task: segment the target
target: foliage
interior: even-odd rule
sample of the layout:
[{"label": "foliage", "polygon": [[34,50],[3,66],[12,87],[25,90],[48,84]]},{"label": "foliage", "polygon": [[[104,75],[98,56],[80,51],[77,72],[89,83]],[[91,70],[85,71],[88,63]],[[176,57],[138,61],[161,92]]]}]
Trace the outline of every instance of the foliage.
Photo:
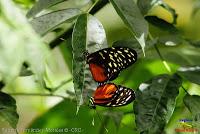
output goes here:
[{"label": "foliage", "polygon": [[[107,129],[109,133],[133,133],[137,134],[174,133],[181,118],[190,118],[193,122],[192,127],[198,126],[200,113],[199,102],[200,89],[199,86],[200,54],[199,41],[189,37],[184,32],[179,25],[179,20],[176,9],[166,2],[159,0],[94,0],[38,0],[37,2],[32,0],[1,0],[0,3],[0,75],[0,117],[9,123],[12,128],[17,128],[17,124],[20,117],[18,116],[16,103],[20,105],[11,95],[20,95],[15,87],[15,83],[19,78],[30,79],[39,90],[39,94],[29,93],[31,94],[21,93],[21,95],[32,95],[60,97],[63,100],[39,116],[28,126],[28,130],[35,129],[44,133],[49,133],[48,131],[61,131],[65,128],[70,133],[81,131],[83,133],[106,133]],[[137,51],[139,59],[134,65],[121,72],[119,76],[114,82],[121,85],[125,85],[136,91],[136,100],[131,104],[123,107],[115,108],[105,108],[97,107],[97,110],[92,110],[87,107],[89,97],[97,87],[97,83],[93,80],[86,62],[86,56],[87,52],[91,53],[109,46],[124,46],[132,48]],[[125,34],[118,29],[110,28],[112,37],[108,34],[109,32],[103,20],[97,14],[106,8],[110,8],[114,15],[109,18],[104,11],[105,20],[110,24],[115,25],[112,20],[116,15]],[[157,7],[171,15],[171,21],[153,12]],[[193,18],[198,15],[199,3],[199,1],[195,1],[198,5],[194,6],[192,14]],[[66,67],[59,70],[59,63]],[[61,55],[63,60],[56,57],[57,55]],[[25,133],[32,133],[34,132],[28,131]],[[46,128],[50,128],[47,132]]]}]

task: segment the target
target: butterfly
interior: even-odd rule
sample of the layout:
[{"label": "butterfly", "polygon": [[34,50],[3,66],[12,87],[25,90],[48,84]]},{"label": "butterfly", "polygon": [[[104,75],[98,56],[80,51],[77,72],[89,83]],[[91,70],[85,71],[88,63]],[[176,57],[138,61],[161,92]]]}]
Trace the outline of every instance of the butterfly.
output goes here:
[{"label": "butterfly", "polygon": [[109,83],[102,85],[98,86],[96,90],[93,95],[94,96],[90,98],[90,107],[94,109],[96,108],[96,105],[107,107],[115,107],[122,106],[126,105],[130,103],[134,100],[135,100],[135,94],[134,90],[130,89],[131,88],[124,87],[120,85],[117,85],[113,83]]},{"label": "butterfly", "polygon": [[93,78],[96,82],[103,83],[108,81],[109,80],[113,80],[119,75],[120,71],[128,67],[134,63],[135,63],[137,59],[137,55],[136,51],[130,48],[126,47],[113,47],[109,48],[106,48],[87,55],[87,62],[89,65],[90,70],[92,74]]}]

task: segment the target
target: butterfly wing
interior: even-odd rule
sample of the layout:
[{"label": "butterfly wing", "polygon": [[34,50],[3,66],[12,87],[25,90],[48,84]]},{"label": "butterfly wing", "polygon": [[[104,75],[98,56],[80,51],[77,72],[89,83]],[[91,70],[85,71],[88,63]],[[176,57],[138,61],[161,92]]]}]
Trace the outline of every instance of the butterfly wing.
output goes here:
[{"label": "butterfly wing", "polygon": [[98,105],[106,107],[116,107],[126,105],[132,102],[135,98],[135,94],[133,90],[129,88],[124,87],[119,85],[118,86],[112,83],[107,83],[109,84],[105,84],[98,87],[94,93],[93,97],[92,98],[92,104],[95,108],[95,105]]},{"label": "butterfly wing", "polygon": [[134,99],[135,101],[135,93],[132,89],[118,85],[118,89],[113,97],[114,99],[108,104],[106,105],[109,106],[114,107],[127,105],[128,104],[132,102]]},{"label": "butterfly wing", "polygon": [[91,73],[92,73],[94,80],[101,83],[105,82],[109,80],[113,80],[117,77],[121,70],[126,68],[136,62],[137,58],[137,54],[135,50],[125,47],[113,47],[109,48],[106,48],[98,51],[89,55],[88,54],[87,61],[89,64]]}]

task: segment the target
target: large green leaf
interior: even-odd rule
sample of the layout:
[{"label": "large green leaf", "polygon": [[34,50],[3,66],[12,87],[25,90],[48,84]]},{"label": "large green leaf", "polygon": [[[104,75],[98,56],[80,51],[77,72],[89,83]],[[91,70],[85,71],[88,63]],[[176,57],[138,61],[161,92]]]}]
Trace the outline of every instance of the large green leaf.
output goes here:
[{"label": "large green leaf", "polygon": [[187,94],[184,98],[184,103],[192,114],[195,120],[196,121],[200,122],[200,96],[194,95],[189,95]]},{"label": "large green leaf", "polygon": [[57,26],[69,20],[75,19],[81,12],[79,9],[64,9],[62,10],[57,11],[53,12],[52,12],[48,14],[43,15],[39,17],[33,18],[34,19],[30,21],[32,22],[30,22],[34,29],[38,34],[43,35]]},{"label": "large green leaf", "polygon": [[[98,19],[91,15],[88,17],[87,32],[87,51],[90,53],[92,53],[99,50],[99,49],[106,48],[108,47],[107,43],[106,34],[102,24],[101,23]],[[96,88],[98,86],[97,83],[93,79],[89,69],[89,65],[86,65],[85,74],[84,88],[83,92],[83,96],[84,102],[88,103],[88,95],[91,96],[93,92]]]},{"label": "large green leaf", "polygon": [[78,105],[80,105],[81,104],[83,100],[82,99],[82,93],[84,86],[85,73],[84,72],[86,68],[86,62],[85,57],[87,41],[87,26],[88,14],[83,14],[78,17],[73,30],[72,36],[72,40],[73,58],[73,68],[72,72],[73,76],[74,89],[76,94],[76,97]]},{"label": "large green leaf", "polygon": [[17,113],[17,111],[16,102],[14,98],[13,98],[9,95],[2,92],[0,92],[0,117],[6,120],[11,126],[11,127],[16,128],[18,122],[19,116]]},{"label": "large green leaf", "polygon": [[[0,45],[1,49],[0,50],[0,71],[2,76],[1,76],[5,83],[9,82],[13,82],[13,79],[17,77],[19,75],[21,68],[22,64],[26,61],[30,67],[34,74],[35,74],[41,78],[42,78],[42,74],[44,73],[45,67],[45,63],[53,61],[50,57],[49,49],[47,47],[39,38],[35,33],[28,23],[26,19],[21,13],[19,9],[15,7],[11,0],[1,0],[0,5],[1,9],[0,10],[1,14],[0,19],[0,25],[1,29],[0,34],[0,40],[1,38]],[[15,19],[13,21],[13,18],[17,18]]]},{"label": "large green leaf", "polygon": [[44,9],[45,9],[54,5],[60,3],[64,1],[67,1],[65,0],[40,0],[28,11],[27,15],[28,19],[30,17],[36,16],[35,15]]},{"label": "large green leaf", "polygon": [[134,109],[135,114],[136,118],[136,122],[138,130],[142,133],[155,134],[164,132],[164,128],[170,119],[175,108],[175,100],[179,92],[179,90],[178,90],[181,85],[181,78],[177,75],[176,74],[172,76],[164,74],[163,75],[159,75],[146,82],[141,84],[138,91],[136,93],[136,99]]},{"label": "large green leaf", "polygon": [[106,35],[102,25],[95,17],[91,16],[87,17],[89,15],[85,14],[81,14],[78,18],[74,28],[72,39],[73,55],[73,73],[74,89],[75,89],[78,101],[82,101],[81,98],[83,92],[83,98],[84,100],[88,100],[88,95],[90,95],[92,91],[96,89],[97,85],[97,84],[92,78],[88,65],[86,65],[85,55],[87,51],[88,52],[91,53],[103,48],[107,47]]},{"label": "large green leaf", "polygon": [[147,39],[148,31],[148,24],[145,20],[140,12],[140,11],[137,6],[133,0],[110,0],[110,1],[114,7],[118,14],[124,22],[130,29],[134,34],[136,39],[137,39],[141,46],[144,53],[145,41],[146,37]]},{"label": "large green leaf", "polygon": [[186,67],[181,67],[179,68],[177,73],[184,77],[191,82],[195,83],[200,85],[200,66],[188,66]]}]

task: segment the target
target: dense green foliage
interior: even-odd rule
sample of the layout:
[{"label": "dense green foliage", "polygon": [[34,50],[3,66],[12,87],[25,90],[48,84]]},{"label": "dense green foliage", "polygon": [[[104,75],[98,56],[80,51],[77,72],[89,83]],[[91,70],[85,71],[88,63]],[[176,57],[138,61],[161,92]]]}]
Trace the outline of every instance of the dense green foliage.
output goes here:
[{"label": "dense green foliage", "polygon": [[[65,133],[64,130],[68,133],[108,133],[161,134],[159,133],[174,134],[178,133],[176,129],[190,128],[200,131],[200,62],[200,34],[198,26],[200,18],[198,12],[200,8],[198,0],[194,1],[190,0],[191,9],[190,22],[193,29],[189,33],[181,23],[185,21],[178,18],[184,18],[184,14],[179,14],[177,9],[170,5],[168,1],[158,0],[50,0],[0,0],[0,91],[0,118],[9,123],[12,128],[27,129],[26,133],[34,133],[31,129],[42,133]],[[132,103],[126,106],[115,108],[107,108],[97,107],[97,110],[90,109],[87,105],[89,97],[97,87],[97,83],[93,80],[86,62],[86,52],[91,53],[110,46],[124,46],[132,48],[137,51],[139,59],[135,64],[120,73],[119,77],[112,82],[131,88],[136,91],[136,100]],[[18,112],[21,104],[16,96],[26,95],[26,99],[31,96],[53,97],[57,97],[62,99],[60,102],[42,112],[38,112],[37,117],[27,124],[23,126],[17,126],[23,114]],[[26,90],[26,85],[32,85],[30,90]],[[190,120],[181,125],[183,119]],[[1,129],[5,126],[0,124]],[[28,106],[30,102],[25,101]],[[19,129],[17,133],[22,133]],[[38,107],[42,105],[37,103]],[[180,1],[175,0],[175,3]]]}]

